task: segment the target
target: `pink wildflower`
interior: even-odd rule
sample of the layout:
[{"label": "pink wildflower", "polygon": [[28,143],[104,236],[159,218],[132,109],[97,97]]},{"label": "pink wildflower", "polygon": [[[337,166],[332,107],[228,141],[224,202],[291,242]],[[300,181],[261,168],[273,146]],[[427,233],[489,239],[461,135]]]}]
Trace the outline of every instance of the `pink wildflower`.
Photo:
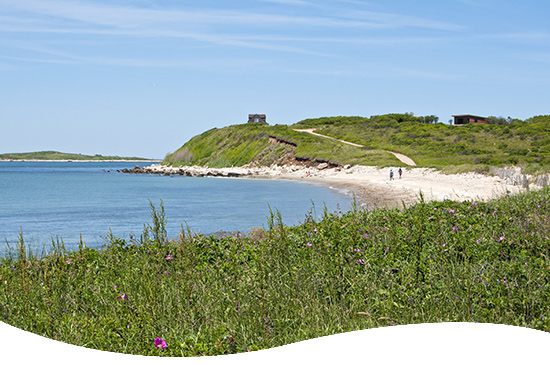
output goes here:
[{"label": "pink wildflower", "polygon": [[166,343],[162,338],[158,337],[154,340],[155,347],[156,346],[158,348],[167,348],[167,344]]},{"label": "pink wildflower", "polygon": [[309,247],[313,246],[312,245],[312,244],[308,242],[305,244]]},{"label": "pink wildflower", "polygon": [[168,254],[165,259],[168,261],[168,260],[172,260],[173,258],[174,257],[170,254]]}]

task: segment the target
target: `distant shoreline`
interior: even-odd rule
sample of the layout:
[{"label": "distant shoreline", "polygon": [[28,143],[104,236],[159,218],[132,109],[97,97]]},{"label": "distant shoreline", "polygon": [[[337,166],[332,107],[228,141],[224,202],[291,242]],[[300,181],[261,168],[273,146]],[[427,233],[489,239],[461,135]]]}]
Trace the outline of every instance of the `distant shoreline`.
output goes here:
[{"label": "distant shoreline", "polygon": [[103,159],[91,160],[78,160],[66,159],[54,160],[32,159],[0,159],[0,162],[156,162],[160,163],[163,160],[147,159],[138,160],[134,160],[128,159],[130,160],[123,159],[115,160],[107,159],[101,160]]},{"label": "distant shoreline", "polygon": [[34,162],[38,161],[51,162],[74,162],[79,161],[83,162],[88,161],[95,161],[140,162],[155,162],[161,160],[139,156],[129,156],[107,155],[98,154],[92,155],[77,153],[70,153],[55,151],[37,151],[35,152],[27,152],[5,153],[0,154],[0,161],[15,161]]}]

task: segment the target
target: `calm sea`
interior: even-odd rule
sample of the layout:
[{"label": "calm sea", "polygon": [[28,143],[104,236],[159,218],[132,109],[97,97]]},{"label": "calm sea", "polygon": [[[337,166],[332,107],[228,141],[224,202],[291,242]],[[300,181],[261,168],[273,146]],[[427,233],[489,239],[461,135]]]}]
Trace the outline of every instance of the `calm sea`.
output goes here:
[{"label": "calm sea", "polygon": [[321,217],[325,204],[330,212],[340,209],[348,210],[353,202],[351,196],[324,186],[292,181],[236,178],[200,178],[120,173],[116,170],[135,167],[136,163],[120,162],[12,162],[0,161],[0,241],[0,253],[7,251],[5,241],[15,248],[19,232],[23,232],[26,244],[36,253],[41,253],[43,248],[50,249],[52,238],[61,237],[66,247],[71,250],[76,247],[81,234],[88,247],[100,247],[106,243],[103,238],[111,230],[115,236],[128,239],[130,232],[139,237],[145,224],[151,224],[149,200],[158,206],[162,199],[165,206],[168,235],[175,238],[183,225],[198,233],[210,234],[221,230],[229,232],[236,231],[246,232],[255,227],[266,227],[270,207],[281,212],[285,224],[293,225],[303,221],[307,213],[314,208],[317,217]]}]

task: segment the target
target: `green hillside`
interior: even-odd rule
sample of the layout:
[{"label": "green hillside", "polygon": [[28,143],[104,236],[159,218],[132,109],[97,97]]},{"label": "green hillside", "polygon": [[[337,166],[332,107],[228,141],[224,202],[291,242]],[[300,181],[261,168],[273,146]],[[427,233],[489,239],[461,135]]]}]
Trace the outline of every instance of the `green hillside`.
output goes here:
[{"label": "green hillside", "polygon": [[500,121],[504,124],[483,124],[458,126],[423,122],[425,117],[415,117],[409,114],[390,114],[367,118],[357,117],[335,117],[304,120],[294,125],[295,128],[316,128],[316,132],[322,134],[368,146],[372,148],[392,150],[410,156],[420,166],[428,166],[442,168],[461,166],[465,169],[482,169],[488,166],[521,166],[528,172],[543,171],[548,172],[550,164],[550,116],[539,116],[522,121],[516,119],[509,122],[493,117],[493,120]]},{"label": "green hillside", "polygon": [[[492,117],[488,118],[494,124],[457,126],[438,123],[435,116],[418,117],[411,114],[388,114],[369,117],[328,117],[304,120],[290,126],[282,125],[273,126],[252,124],[235,125],[219,129],[213,129],[194,137],[174,153],[167,156],[163,163],[176,166],[187,165],[206,165],[212,167],[240,166],[251,163],[262,165],[287,162],[294,156],[325,160],[340,164],[358,164],[374,166],[404,165],[387,151],[400,152],[412,158],[418,166],[433,167],[451,172],[478,170],[486,171],[492,166],[521,166],[526,173],[550,172],[550,116],[536,116],[525,121]],[[293,130],[315,128],[317,133],[366,146],[355,147],[336,141]]]},{"label": "green hillside", "polygon": [[12,153],[0,154],[0,160],[76,160],[74,161],[91,160],[103,161],[106,160],[148,160],[148,159],[137,157],[127,157],[111,156],[93,155],[95,156],[88,155],[65,153],[54,151],[42,151],[38,152],[18,153]]},{"label": "green hillside", "polygon": [[381,165],[400,163],[397,159],[389,153],[379,149],[359,148],[305,133],[294,131],[291,127],[284,125],[273,126],[253,124],[245,124],[226,127],[219,129],[215,128],[194,137],[175,152],[167,156],[163,163],[174,166],[193,165],[201,165],[215,167],[241,166],[252,163],[259,165],[270,165],[274,163],[284,163],[295,156],[305,158],[327,160],[334,163],[344,164]]}]

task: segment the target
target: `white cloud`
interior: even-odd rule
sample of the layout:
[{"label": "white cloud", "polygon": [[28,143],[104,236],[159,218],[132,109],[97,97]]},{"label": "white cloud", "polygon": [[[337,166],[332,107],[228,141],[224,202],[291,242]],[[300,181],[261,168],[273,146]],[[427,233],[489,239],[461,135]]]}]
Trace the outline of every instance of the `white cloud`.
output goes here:
[{"label": "white cloud", "polygon": [[516,41],[525,42],[540,42],[547,45],[550,40],[550,33],[546,32],[519,32],[517,33],[510,33],[490,34],[484,35],[483,38],[494,40]]},{"label": "white cloud", "polygon": [[486,3],[486,2],[478,0],[458,0],[458,2],[460,2],[466,5],[479,8],[490,8],[491,6]]},{"label": "white cloud", "polygon": [[[37,16],[43,15],[91,25],[126,29],[130,28],[141,29],[145,27],[177,25],[185,28],[201,26],[240,25],[244,27],[261,24],[262,27],[277,26],[321,27],[328,28],[334,27],[343,28],[357,27],[374,28],[410,27],[452,29],[453,25],[438,21],[394,14],[360,11],[340,11],[322,16],[295,16],[256,12],[213,9],[194,10],[168,9],[163,10],[132,7],[124,7],[78,1],[60,0],[0,0],[0,4],[6,5],[15,10],[29,12]],[[296,4],[296,0],[291,1]]]},{"label": "white cloud", "polygon": [[301,6],[306,5],[308,6],[315,5],[315,4],[301,0],[258,0],[262,2],[275,3],[289,5],[299,5]]},{"label": "white cloud", "polygon": [[522,54],[519,57],[525,60],[542,63],[550,63],[550,53],[528,53],[526,54]]},{"label": "white cloud", "polygon": [[[237,10],[199,7],[191,8],[180,5],[176,8],[142,8],[135,6],[77,0],[0,0],[0,31],[15,33],[35,33],[46,42],[34,43],[34,49],[28,49],[30,43],[14,37],[8,47],[39,53],[17,55],[20,61],[52,63],[65,63],[69,62],[147,67],[178,67],[189,63],[178,60],[157,61],[153,56],[136,60],[122,54],[105,57],[91,53],[85,56],[69,48],[76,42],[90,41],[95,36],[97,41],[103,40],[113,43],[128,44],[145,39],[170,41],[179,38],[187,45],[203,47],[216,46],[263,50],[274,52],[329,58],[345,58],[350,56],[349,49],[343,53],[334,51],[338,45],[346,45],[350,47],[399,45],[441,42],[443,38],[431,36],[414,36],[401,30],[411,27],[449,31],[458,29],[455,25],[441,21],[399,14],[353,10],[358,4],[328,7],[322,3],[318,4],[302,0],[257,0],[261,2],[275,2],[287,7],[295,5],[315,7],[315,12],[300,12],[295,15],[285,12],[264,13],[261,5],[252,10]],[[376,31],[396,30],[383,37]],[[59,53],[55,48],[67,50]]]},{"label": "white cloud", "polygon": [[0,71],[12,71],[16,69],[13,65],[0,62]]},{"label": "white cloud", "polygon": [[[307,13],[292,15],[255,11],[196,8],[142,8],[76,0],[0,0],[0,31],[18,33],[40,33],[41,37],[56,35],[76,36],[81,35],[111,37],[128,40],[144,38],[174,39],[178,38],[199,44],[254,49],[326,57],[340,57],[322,50],[323,43],[357,45],[387,45],[427,41],[432,42],[433,38],[412,38],[407,35],[377,38],[366,36],[349,35],[350,31],[360,31],[413,27],[452,30],[455,26],[443,22],[396,14],[373,12],[330,9],[319,5],[315,16]],[[261,0],[290,5],[312,5],[305,0]]]},{"label": "white cloud", "polygon": [[413,27],[417,28],[434,29],[453,31],[460,30],[462,27],[445,21],[435,20],[413,16],[397,14],[378,12],[355,10],[352,11],[346,10],[339,13],[344,17],[371,24],[373,27],[388,28],[406,28]]}]

